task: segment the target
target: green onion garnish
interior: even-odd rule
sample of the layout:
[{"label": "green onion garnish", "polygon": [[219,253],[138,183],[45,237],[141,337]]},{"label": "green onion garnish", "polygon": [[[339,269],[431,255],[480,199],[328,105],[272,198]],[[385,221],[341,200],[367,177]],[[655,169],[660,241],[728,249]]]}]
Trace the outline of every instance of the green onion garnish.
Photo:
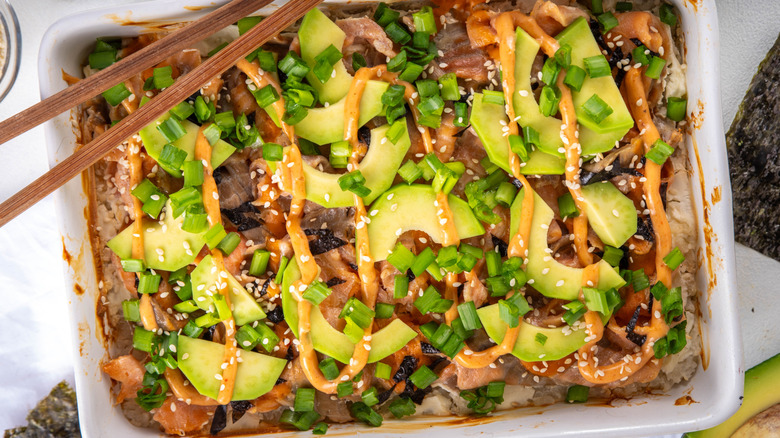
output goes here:
[{"label": "green onion garnish", "polygon": [[124,99],[128,97],[133,94],[127,89],[124,83],[120,83],[102,93],[102,95],[108,103],[112,106],[116,106],[120,104]]},{"label": "green onion garnish", "polygon": [[137,289],[138,293],[142,294],[151,293],[156,293],[159,288],[161,277],[160,275],[147,273],[138,273],[138,285]]},{"label": "green onion garnish", "polygon": [[594,15],[598,15],[604,13],[603,9],[602,0],[591,0],[591,9]]},{"label": "green onion garnish", "polygon": [[542,80],[545,84],[550,85],[555,85],[558,76],[561,70],[560,66],[557,62],[555,56],[547,59],[543,65],[542,70]]},{"label": "green onion garnish", "polygon": [[562,97],[560,89],[555,86],[551,86],[547,85],[542,88],[539,105],[541,113],[545,116],[553,116],[557,114],[559,103]]},{"label": "green onion garnish", "polygon": [[650,64],[650,58],[646,52],[648,52],[648,50],[644,45],[640,45],[632,50],[632,58],[635,63],[640,63],[642,66]]},{"label": "green onion garnish", "polygon": [[385,31],[390,39],[399,45],[403,45],[410,41],[412,37],[406,29],[397,22],[394,21],[385,26]]},{"label": "green onion garnish", "polygon": [[211,105],[208,102],[207,104],[201,95],[196,97],[194,106],[195,112],[196,117],[200,123],[207,121],[211,117],[212,113]]},{"label": "green onion garnish", "polygon": [[278,68],[289,77],[302,78],[306,76],[310,70],[310,69],[304,60],[294,51],[289,51],[285,57],[278,62]]},{"label": "green onion garnish", "polygon": [[473,301],[468,301],[458,305],[457,309],[464,328],[467,330],[474,330],[482,328],[481,322],[477,314],[475,305]]},{"label": "green onion garnish", "polygon": [[308,412],[294,412],[288,409],[284,411],[279,419],[280,423],[291,425],[302,431],[310,429],[314,422],[318,420],[320,416],[318,413],[312,411]]},{"label": "green onion garnish", "polygon": [[366,181],[360,170],[354,170],[354,171],[341,175],[337,180],[340,187],[343,191],[350,191],[361,197],[367,197],[372,191],[364,185]]},{"label": "green onion garnish", "polygon": [[202,204],[189,205],[185,211],[185,218],[182,226],[182,230],[192,233],[200,233],[208,229],[208,217]]},{"label": "green onion garnish", "polygon": [[179,139],[185,135],[186,131],[180,121],[179,121],[174,118],[169,118],[157,126],[158,131],[163,135],[168,142],[173,142]]},{"label": "green onion garnish", "polygon": [[423,32],[432,35],[437,32],[436,22],[431,6],[423,6],[419,12],[413,13],[413,21],[415,28],[416,32]]},{"label": "green onion garnish", "polygon": [[674,27],[677,23],[677,17],[674,11],[674,7],[672,5],[664,3],[660,7],[659,15],[662,22],[665,23],[671,27]]},{"label": "green onion garnish", "polygon": [[402,274],[403,275],[396,275],[394,279],[394,290],[393,297],[396,299],[401,299],[406,297],[409,293],[409,280],[407,276]]},{"label": "green onion garnish", "polygon": [[423,315],[430,312],[443,312],[449,309],[453,302],[450,300],[443,299],[435,287],[431,285],[424,291],[423,295],[415,300],[413,304]]},{"label": "green onion garnish", "polygon": [[262,152],[263,158],[267,161],[282,161],[284,155],[282,146],[278,144],[269,142],[262,145]]},{"label": "green onion garnish", "polygon": [[340,399],[341,398],[351,395],[353,392],[353,383],[350,381],[345,381],[347,382],[342,382],[337,385],[337,395]]},{"label": "green onion garnish", "polygon": [[407,53],[405,50],[401,50],[400,52],[387,63],[387,67],[388,71],[393,72],[401,72],[406,68],[407,64]]},{"label": "green onion garnish", "polygon": [[595,123],[601,123],[606,118],[613,113],[613,109],[597,95],[595,94],[582,105],[582,108],[586,115],[592,119]]},{"label": "green onion garnish", "polygon": [[373,17],[376,22],[382,27],[386,26],[400,17],[400,13],[391,9],[384,3],[380,3],[375,12]]},{"label": "green onion garnish", "polygon": [[597,16],[598,21],[600,22],[603,27],[603,32],[605,33],[616,27],[619,23],[615,16],[610,12],[606,12]]},{"label": "green onion garnish", "polygon": [[299,388],[296,392],[294,403],[294,412],[310,412],[314,411],[314,400],[316,392],[315,388]]},{"label": "green onion garnish", "polygon": [[563,44],[558,49],[555,54],[555,59],[558,65],[563,68],[569,68],[571,61],[571,54],[572,50],[571,46],[567,44]]},{"label": "green onion garnish", "polygon": [[416,256],[410,268],[415,276],[421,275],[435,259],[435,255],[430,247],[426,247],[421,253]]},{"label": "green onion garnish", "polygon": [[353,70],[357,72],[359,69],[367,66],[367,63],[365,59],[362,54],[356,52],[352,54],[352,64]]},{"label": "green onion garnish", "polygon": [[483,90],[483,102],[493,104],[500,105],[504,105],[505,102],[503,93],[499,91],[489,90]]},{"label": "green onion garnish", "polygon": [[375,387],[372,387],[362,393],[361,396],[362,401],[369,407],[373,406],[379,403],[378,396],[377,398],[378,392]]},{"label": "green onion garnish", "polygon": [[400,272],[404,273],[411,267],[414,262],[415,258],[414,254],[401,243],[398,242],[390,255],[388,255],[387,260],[390,264],[397,268]]},{"label": "green onion garnish", "polygon": [[415,81],[415,85],[421,98],[424,98],[434,96],[439,96],[440,92],[438,84],[436,81],[429,79],[424,79]]},{"label": "green onion garnish", "polygon": [[448,73],[441,76],[438,80],[440,86],[441,96],[446,100],[455,101],[459,100],[461,96],[458,85],[456,73]]},{"label": "green onion garnish", "polygon": [[164,145],[164,146],[157,161],[164,169],[179,170],[187,157],[187,152],[180,149],[169,143]]},{"label": "green onion garnish", "polygon": [[201,335],[204,330],[197,325],[193,320],[189,320],[182,330],[182,334],[189,337],[197,338]]},{"label": "green onion garnish", "polygon": [[239,234],[235,232],[230,232],[217,244],[216,248],[222,251],[225,255],[229,255],[236,249],[240,242],[241,238]]},{"label": "green onion garnish", "polygon": [[392,367],[387,364],[379,361],[376,365],[375,373],[375,377],[383,379],[391,379]]},{"label": "green onion garnish", "polygon": [[389,408],[390,412],[397,418],[401,418],[405,416],[413,415],[416,411],[416,407],[414,403],[410,398],[406,398],[402,397],[397,399],[390,403]]},{"label": "green onion garnish", "polygon": [[565,85],[569,86],[572,89],[579,92],[581,90],[586,74],[585,70],[579,67],[574,65],[570,65],[567,69],[567,71],[563,81]]},{"label": "green onion garnish", "polygon": [[140,308],[139,310],[140,302],[137,298],[133,300],[127,300],[122,302],[123,315],[126,321],[131,322],[140,322]]},{"label": "green onion garnish", "polygon": [[178,303],[173,306],[174,310],[181,313],[191,313],[199,309],[196,303],[192,300],[187,300]]},{"label": "green onion garnish", "polygon": [[371,324],[372,320],[375,316],[375,312],[358,299],[352,296],[345,304],[339,315],[339,318],[349,318],[362,329],[366,329]]},{"label": "green onion garnish", "polygon": [[672,270],[675,270],[685,260],[685,256],[682,253],[678,247],[676,247],[666,255],[663,259],[664,263]]},{"label": "green onion garnish", "polygon": [[581,385],[574,385],[569,387],[567,391],[566,400],[569,403],[583,403],[587,401],[589,392],[589,387]]},{"label": "green onion garnish", "polygon": [[329,80],[333,71],[333,67],[337,62],[341,61],[342,55],[339,49],[331,44],[314,58],[315,64],[313,71],[314,74],[318,79],[323,84]]},{"label": "green onion garnish", "polygon": [[412,160],[407,161],[399,168],[398,173],[406,183],[411,184],[418,179],[422,177],[423,172]]},{"label": "green onion garnish", "polygon": [[611,69],[607,60],[604,55],[595,55],[597,56],[588,57],[583,59],[584,66],[588,74],[591,78],[595,78],[607,76],[611,76]]},{"label": "green onion garnish", "polygon": [[260,335],[249,325],[244,325],[235,333],[237,345],[246,350],[253,350],[260,341]]},{"label": "green onion garnish", "polygon": [[602,259],[614,267],[618,266],[624,255],[624,253],[621,249],[606,245],[603,252]]},{"label": "green onion garnish", "polygon": [[605,314],[609,312],[609,307],[605,291],[601,291],[593,288],[584,287],[582,288],[585,301],[586,307],[590,310],[598,312]]},{"label": "green onion garnish", "polygon": [[424,365],[423,365],[415,371],[409,378],[412,384],[414,384],[417,388],[421,389],[425,389],[436,380],[439,378],[431,369]]},{"label": "green onion garnish", "polygon": [[317,435],[324,435],[327,433],[328,429],[328,424],[324,422],[321,422],[316,424],[314,428],[312,430],[312,434]]},{"label": "green onion garnish", "polygon": [[310,284],[306,290],[302,295],[303,298],[315,305],[319,305],[323,301],[331,294],[332,290],[326,286],[323,282],[319,281],[315,281]]},{"label": "green onion garnish", "polygon": [[334,359],[329,357],[319,362],[319,367],[323,375],[326,379],[331,380],[335,379],[339,374],[339,370]]},{"label": "green onion garnish", "polygon": [[262,21],[264,17],[258,16],[248,16],[238,20],[237,24],[239,35],[242,35],[257,24]]},{"label": "green onion garnish", "polygon": [[665,59],[655,56],[651,58],[650,63],[646,69],[645,76],[649,77],[653,79],[659,79],[662,72],[666,63]]},{"label": "green onion garnish", "polygon": [[674,153],[674,148],[659,138],[653,145],[650,149],[646,154],[646,158],[650,160],[659,165],[663,165],[668,158]]},{"label": "green onion garnish", "polygon": [[565,194],[558,198],[558,203],[560,215],[563,218],[571,217],[575,217],[579,216],[579,212],[573,199],[572,195],[568,191]]},{"label": "green onion garnish", "polygon": [[542,333],[537,333],[535,337],[535,342],[540,344],[541,345],[545,345],[546,341],[547,341],[548,337]]},{"label": "green onion garnish", "polygon": [[395,310],[395,306],[393,304],[383,303],[377,303],[375,309],[377,319],[386,319],[391,318]]},{"label": "green onion garnish", "polygon": [[458,127],[465,127],[469,125],[468,105],[463,102],[456,102],[453,104],[454,110],[454,119],[453,124]]},{"label": "green onion garnish", "polygon": [[123,270],[126,272],[142,272],[146,269],[144,261],[139,259],[122,259],[120,262]]},{"label": "green onion garnish", "polygon": [[258,277],[263,275],[266,273],[268,265],[270,258],[270,252],[266,250],[256,249],[253,254],[249,270],[249,275]]},{"label": "green onion garnish", "polygon": [[405,67],[403,71],[399,76],[399,79],[410,83],[416,81],[416,80],[424,70],[423,66],[410,62],[408,62]]},{"label": "green onion garnish", "polygon": [[132,344],[133,342],[133,348],[140,351],[148,352],[152,352],[153,342],[154,344],[156,336],[155,332],[149,331],[141,327],[137,326],[134,329]]},{"label": "green onion garnish", "polygon": [[266,85],[266,86],[256,91],[252,92],[258,105],[262,108],[264,108],[278,101],[280,97],[277,91],[273,85]]},{"label": "green onion garnish", "polygon": [[222,224],[215,224],[204,234],[204,239],[209,247],[209,249],[213,249],[228,235]]},{"label": "green onion garnish", "polygon": [[642,269],[632,271],[632,285],[635,292],[639,292],[648,288],[650,284],[648,277]]},{"label": "green onion garnish", "polygon": [[502,320],[511,328],[517,327],[519,323],[520,313],[518,308],[508,300],[499,300],[499,315]]},{"label": "green onion garnish", "polygon": [[677,121],[681,121],[685,119],[687,103],[687,99],[683,98],[673,97],[669,97],[667,101],[667,116],[670,120]]},{"label": "green onion garnish", "polygon": [[172,66],[166,66],[164,67],[154,68],[153,73],[153,82],[154,88],[159,89],[163,89],[173,85],[174,81],[172,77]]}]

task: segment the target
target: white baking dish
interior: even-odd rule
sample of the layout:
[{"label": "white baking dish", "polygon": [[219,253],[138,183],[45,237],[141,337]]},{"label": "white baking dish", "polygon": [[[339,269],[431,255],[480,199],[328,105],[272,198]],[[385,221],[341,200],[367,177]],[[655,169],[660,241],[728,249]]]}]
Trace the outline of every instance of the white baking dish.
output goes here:
[{"label": "white baking dish", "polygon": [[[333,427],[329,433],[392,435],[403,433],[420,436],[472,435],[545,437],[550,436],[606,437],[648,436],[702,429],[719,423],[736,410],[742,391],[743,373],[737,317],[731,200],[725,144],[721,123],[718,59],[718,26],[714,0],[685,1],[674,0],[681,13],[685,39],[690,113],[693,120],[687,142],[692,168],[693,193],[699,225],[700,267],[697,278],[702,300],[701,329],[705,346],[702,356],[708,367],[698,370],[692,381],[676,388],[669,394],[639,396],[627,401],[528,408],[502,412],[483,419],[424,418],[400,421],[387,421],[379,430],[357,425]],[[82,434],[86,437],[157,437],[159,432],[135,428],[128,423],[120,410],[112,405],[109,380],[100,372],[100,363],[107,357],[102,327],[96,319],[95,308],[99,293],[84,214],[88,200],[78,177],[56,192],[58,218],[66,249],[72,256],[66,279],[75,346],[76,382]],[[42,40],[39,62],[41,96],[45,98],[64,88],[61,70],[78,75],[81,63],[98,36],[129,36],[145,30],[131,23],[168,22],[194,19],[206,12],[198,6],[213,6],[216,2],[205,0],[156,1],[83,13],[61,19],[48,30]],[[68,114],[63,114],[46,125],[50,166],[54,166],[73,151],[75,143]],[[676,401],[686,396],[697,402],[677,405]]]}]

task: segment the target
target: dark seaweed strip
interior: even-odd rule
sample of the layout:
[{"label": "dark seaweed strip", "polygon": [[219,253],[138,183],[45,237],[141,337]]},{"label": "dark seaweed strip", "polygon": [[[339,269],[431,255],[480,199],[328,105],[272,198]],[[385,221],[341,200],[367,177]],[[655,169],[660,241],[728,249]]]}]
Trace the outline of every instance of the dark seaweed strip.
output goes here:
[{"label": "dark seaweed strip", "polygon": [[392,395],[397,384],[396,382],[390,389],[389,389],[378,394],[377,397],[379,404],[381,404],[387,401]]},{"label": "dark seaweed strip", "polygon": [[623,60],[625,58],[621,48],[617,47],[611,52],[610,56],[608,60],[610,67],[614,68],[616,67],[618,62]]},{"label": "dark seaweed strip", "polygon": [[284,320],[284,316],[282,308],[282,306],[277,306],[273,310],[268,312],[267,315],[267,319],[272,322],[276,324],[281,322]]},{"label": "dark seaweed strip", "polygon": [[335,235],[330,229],[306,229],[304,231],[307,236],[316,236],[314,240],[309,241],[309,245],[311,253],[316,256],[340,247],[346,245],[347,242],[335,236]]},{"label": "dark seaweed strip", "polygon": [[206,328],[203,333],[202,339],[209,341],[212,341],[214,333],[216,326],[213,326]]},{"label": "dark seaweed strip", "polygon": [[512,177],[510,180],[510,181],[517,189],[521,189],[523,186],[522,182],[518,179]]},{"label": "dark seaweed strip", "polygon": [[499,254],[503,257],[507,257],[508,251],[508,244],[499,238],[493,235],[491,235],[492,242],[494,246],[498,248],[499,252]]},{"label": "dark seaweed strip", "polygon": [[348,264],[353,271],[358,271],[358,266],[355,264],[350,262],[349,264],[348,262]]},{"label": "dark seaweed strip", "polygon": [[227,425],[227,405],[219,405],[216,409],[213,416],[212,421],[209,433],[214,436],[224,429]]},{"label": "dark seaweed strip", "polygon": [[631,341],[637,345],[641,346],[645,343],[646,339],[646,335],[640,335],[634,332],[641,310],[641,306],[637,306],[633,314],[626,327],[626,331],[627,333],[626,337]]},{"label": "dark seaweed strip", "polygon": [[260,211],[250,202],[246,202],[233,209],[222,208],[221,213],[232,223],[236,226],[238,231],[241,232],[259,227],[264,223],[260,217]]},{"label": "dark seaweed strip", "polygon": [[436,355],[441,354],[441,352],[430,344],[425,342],[421,342],[421,349],[424,354],[431,355]]},{"label": "dark seaweed strip", "polygon": [[417,366],[417,359],[413,356],[405,356],[402,361],[400,365],[398,370],[393,377],[393,380],[396,382],[404,381],[416,370]]},{"label": "dark seaweed strip", "polygon": [[230,172],[224,167],[219,167],[215,169],[214,168],[212,175],[216,184],[219,185],[224,177]]},{"label": "dark seaweed strip", "polygon": [[609,49],[603,37],[601,30],[601,26],[599,22],[595,19],[591,19],[589,22],[589,26],[591,31],[599,46],[603,50],[609,50]]},{"label": "dark seaweed strip", "polygon": [[360,128],[359,127],[358,134],[359,141],[367,145],[368,146],[370,146],[371,134],[370,129],[366,126],[364,126]]},{"label": "dark seaweed strip", "polygon": [[468,129],[470,125],[469,125],[463,129],[455,134],[454,133],[453,137],[458,138],[462,137],[463,135]]},{"label": "dark seaweed strip", "polygon": [[650,242],[654,242],[654,232],[652,222],[649,217],[645,218],[639,216],[637,222],[637,233],[635,234],[642,236],[645,240]]},{"label": "dark seaweed strip", "polygon": [[432,391],[432,387],[430,386],[425,389],[420,389],[415,387],[410,380],[406,379],[406,384],[404,390],[399,396],[400,397],[410,398],[416,405],[421,405],[426,395]]},{"label": "dark seaweed strip", "polygon": [[335,277],[333,277],[326,282],[326,286],[328,287],[332,287],[337,285],[345,283],[346,281],[342,279]]},{"label": "dark seaweed strip", "polygon": [[275,383],[275,385],[277,385],[285,383],[287,380],[282,378],[278,378]]},{"label": "dark seaweed strip", "polygon": [[259,294],[261,297],[266,295],[267,294],[267,290],[271,281],[270,278],[263,283],[259,292]]},{"label": "dark seaweed strip", "polygon": [[609,180],[617,176],[624,174],[641,177],[643,175],[634,169],[622,167],[617,161],[610,166],[607,166],[608,170],[606,168],[598,172],[592,172],[583,170],[581,173],[581,184],[586,185]]},{"label": "dark seaweed strip", "polygon": [[285,355],[285,359],[288,361],[292,361],[296,356],[296,352],[294,346],[294,344],[290,344],[288,347]]},{"label": "dark seaweed strip", "polygon": [[235,423],[239,421],[243,416],[247,410],[253,406],[251,402],[247,400],[242,401],[232,401],[230,404],[232,412],[232,422]]}]

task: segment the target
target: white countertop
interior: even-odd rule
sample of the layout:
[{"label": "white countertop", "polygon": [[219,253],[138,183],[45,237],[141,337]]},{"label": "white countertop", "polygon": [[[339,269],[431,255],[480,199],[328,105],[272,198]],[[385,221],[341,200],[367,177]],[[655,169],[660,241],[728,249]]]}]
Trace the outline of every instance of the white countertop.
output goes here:
[{"label": "white countertop", "polygon": [[[56,224],[52,198],[48,197],[0,230],[0,265],[0,292],[3,304],[0,308],[3,331],[0,342],[0,431],[24,424],[26,413],[62,379],[73,383],[72,346],[68,329],[66,300],[62,277],[62,243]],[[780,2],[773,0],[717,0],[721,40],[721,75],[724,127],[728,129],[752,77],[761,61],[778,36],[780,17]],[[780,264],[738,244],[737,249],[737,279],[746,368],[750,367],[780,352],[780,321],[776,296],[780,278]],[[127,0],[10,0],[17,13],[22,30],[23,52],[20,72],[13,89],[0,105],[0,121],[39,101],[37,66],[38,47],[44,31],[59,17],[95,7],[132,3]],[[4,200],[48,170],[43,131],[37,127],[0,147],[0,162],[6,163],[0,182],[0,200]]]}]

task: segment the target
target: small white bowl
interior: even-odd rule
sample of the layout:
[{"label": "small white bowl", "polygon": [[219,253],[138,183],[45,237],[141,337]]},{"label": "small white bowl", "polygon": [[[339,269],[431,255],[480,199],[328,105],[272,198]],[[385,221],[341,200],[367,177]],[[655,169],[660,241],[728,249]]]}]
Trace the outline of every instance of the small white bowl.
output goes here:
[{"label": "small white bowl", "polygon": [[21,31],[16,14],[13,8],[7,0],[0,0],[0,101],[2,101],[14,83],[19,70],[21,58]]},{"label": "small white bowl", "polygon": [[[718,26],[714,0],[673,0],[680,13],[685,37],[690,124],[687,144],[692,170],[693,198],[698,221],[699,269],[697,280],[701,301],[700,327],[704,346],[702,356],[705,368],[700,368],[691,380],[662,395],[642,395],[621,403],[573,405],[561,404],[504,411],[486,418],[420,417],[402,421],[388,421],[379,429],[370,429],[360,425],[333,426],[327,434],[394,436],[401,434],[428,438],[461,435],[548,437],[621,437],[658,435],[703,429],[725,420],[740,404],[743,382],[742,358],[737,316],[731,198],[725,141],[721,123],[718,59]],[[87,199],[80,180],[73,180],[56,193],[58,218],[66,249],[79,262],[66,266],[67,291],[84,290],[84,294],[69,293],[75,361],[81,432],[84,437],[157,437],[160,432],[132,427],[112,401],[109,379],[100,371],[100,363],[107,358],[104,330],[94,314],[99,292],[84,215]],[[52,25],[43,37],[40,50],[39,74],[42,99],[66,87],[61,78],[61,69],[76,75],[97,36],[134,36],[145,29],[132,24],[197,18],[206,12],[197,6],[214,6],[211,0],[157,1],[91,11],[64,18]],[[49,158],[52,166],[72,153],[75,143],[67,113],[46,124]],[[695,403],[675,403],[689,396]],[[311,432],[303,432],[301,436],[311,436]]]}]

